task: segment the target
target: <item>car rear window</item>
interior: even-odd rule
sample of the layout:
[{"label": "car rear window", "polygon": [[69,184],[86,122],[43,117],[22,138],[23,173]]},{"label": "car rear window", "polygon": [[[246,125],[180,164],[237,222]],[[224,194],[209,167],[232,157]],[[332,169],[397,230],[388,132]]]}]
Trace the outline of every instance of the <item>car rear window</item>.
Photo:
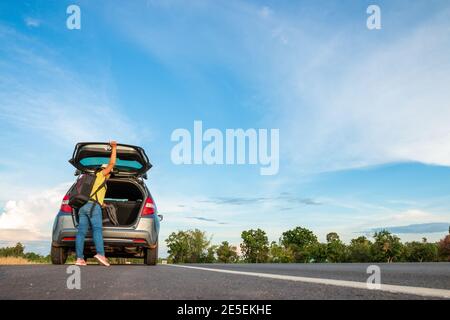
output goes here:
[{"label": "car rear window", "polygon": [[[80,162],[83,166],[88,167],[94,168],[99,167],[103,164],[108,164],[110,159],[111,158],[105,157],[88,157],[81,159]],[[123,160],[118,158],[116,161],[116,167],[120,169],[127,170],[134,170],[138,169],[138,170],[142,168],[142,164],[136,161],[132,160]]]}]

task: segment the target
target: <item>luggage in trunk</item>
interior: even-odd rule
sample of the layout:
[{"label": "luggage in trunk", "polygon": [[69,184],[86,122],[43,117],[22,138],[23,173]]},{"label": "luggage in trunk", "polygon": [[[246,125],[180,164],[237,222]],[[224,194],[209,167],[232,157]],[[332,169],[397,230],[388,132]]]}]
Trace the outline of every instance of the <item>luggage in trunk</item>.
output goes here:
[{"label": "luggage in trunk", "polygon": [[[114,206],[119,226],[128,226],[133,224],[136,220],[140,211],[142,205],[142,201],[122,201],[106,200],[104,204],[112,205]],[[114,226],[114,224],[109,221],[104,222],[104,226]],[[104,219],[106,218],[104,214]]]}]

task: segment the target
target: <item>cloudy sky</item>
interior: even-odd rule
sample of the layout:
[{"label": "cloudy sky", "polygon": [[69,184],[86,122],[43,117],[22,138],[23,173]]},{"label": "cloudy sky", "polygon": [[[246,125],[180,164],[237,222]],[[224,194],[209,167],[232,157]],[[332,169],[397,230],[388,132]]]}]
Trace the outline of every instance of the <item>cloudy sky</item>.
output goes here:
[{"label": "cloudy sky", "polygon": [[[0,6],[0,228],[0,245],[23,241],[29,248],[48,254],[51,226],[63,196],[74,179],[74,168],[67,162],[77,141],[116,141],[143,146],[154,164],[147,183],[165,219],[162,225],[162,238],[179,229],[199,228],[213,235],[213,243],[225,240],[238,245],[241,230],[260,227],[267,231],[270,240],[277,240],[283,231],[298,226],[310,228],[324,241],[327,232],[337,231],[345,241],[378,228],[393,227],[403,240],[427,238],[434,241],[444,237],[450,221],[450,7],[448,0],[376,1],[381,8],[382,30],[368,30],[366,8],[375,1],[182,1],[142,1],[1,1]],[[174,143],[169,139],[174,129],[185,128],[192,132],[194,120],[202,120],[204,128],[255,128],[280,129],[280,168],[277,175],[261,176],[256,165],[173,165],[170,156]],[[66,9],[72,3],[81,7],[81,30],[68,30]]]}]

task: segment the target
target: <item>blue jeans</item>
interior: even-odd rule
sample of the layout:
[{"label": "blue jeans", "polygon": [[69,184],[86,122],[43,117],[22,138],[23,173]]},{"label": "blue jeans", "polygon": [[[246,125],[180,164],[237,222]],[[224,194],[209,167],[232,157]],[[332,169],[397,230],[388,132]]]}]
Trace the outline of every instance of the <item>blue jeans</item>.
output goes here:
[{"label": "blue jeans", "polygon": [[[85,239],[89,226],[89,220],[92,227],[93,240],[95,245],[97,254],[105,256],[104,247],[103,237],[102,230],[102,211],[100,205],[93,202],[89,202],[80,208],[78,213],[79,217],[78,231],[76,237],[76,254],[77,258],[84,259],[84,245]],[[91,206],[95,206],[92,210],[92,216],[90,216]]]}]

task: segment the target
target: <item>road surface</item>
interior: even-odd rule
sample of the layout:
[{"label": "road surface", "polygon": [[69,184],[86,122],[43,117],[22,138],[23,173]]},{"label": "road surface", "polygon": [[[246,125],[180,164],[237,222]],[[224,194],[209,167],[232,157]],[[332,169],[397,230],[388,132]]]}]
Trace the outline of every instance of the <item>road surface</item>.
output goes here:
[{"label": "road surface", "polygon": [[239,300],[246,299],[433,299],[450,298],[450,263],[431,263],[409,264],[378,264],[381,271],[381,290],[369,290],[366,285],[368,264],[239,264],[235,265],[213,264],[161,265],[152,267],[141,265],[116,265],[109,268],[93,265],[80,268],[80,281],[81,289],[67,289],[67,278],[72,275],[67,273],[68,266],[45,265],[0,266],[0,299],[225,299]]}]

